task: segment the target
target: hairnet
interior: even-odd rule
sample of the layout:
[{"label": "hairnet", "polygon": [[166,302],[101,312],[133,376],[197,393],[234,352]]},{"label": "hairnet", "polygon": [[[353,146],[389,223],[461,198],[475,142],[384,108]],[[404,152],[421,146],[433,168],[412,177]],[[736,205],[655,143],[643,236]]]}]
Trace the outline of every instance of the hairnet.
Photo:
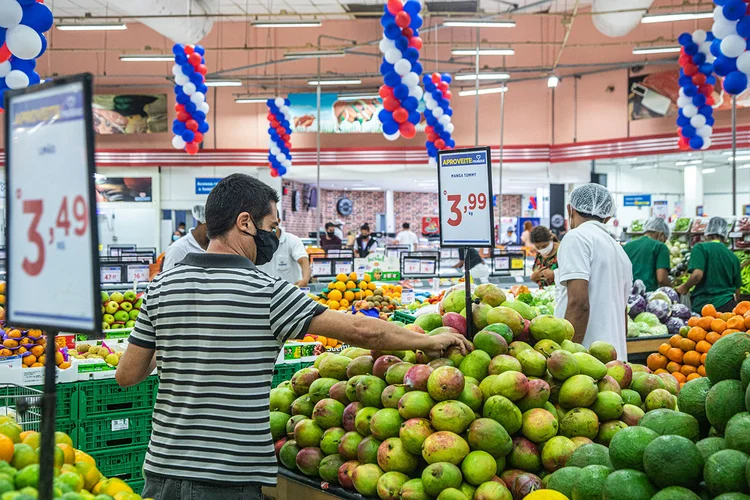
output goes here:
[{"label": "hairnet", "polygon": [[715,216],[709,219],[705,232],[705,236],[713,235],[717,235],[726,238],[728,235],[728,225],[725,219],[721,217]]},{"label": "hairnet", "polygon": [[644,226],[644,232],[655,232],[664,234],[668,239],[670,236],[670,229],[668,225],[664,219],[657,217],[652,217],[647,220]]},{"label": "hairnet", "polygon": [[197,204],[192,209],[192,215],[194,219],[201,223],[206,223],[205,206],[201,204]]},{"label": "hairnet", "polygon": [[589,183],[574,189],[570,196],[570,204],[572,208],[581,214],[594,216],[604,219],[614,216],[616,211],[615,202],[607,188],[599,184]]}]

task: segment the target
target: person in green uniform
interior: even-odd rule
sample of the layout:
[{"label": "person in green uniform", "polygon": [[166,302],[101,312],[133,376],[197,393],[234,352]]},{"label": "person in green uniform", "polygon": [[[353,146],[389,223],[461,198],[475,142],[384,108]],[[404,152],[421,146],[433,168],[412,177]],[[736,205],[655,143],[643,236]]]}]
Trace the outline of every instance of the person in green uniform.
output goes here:
[{"label": "person in green uniform", "polygon": [[736,305],[739,298],[739,290],[742,285],[739,260],[727,247],[725,243],[728,235],[728,225],[722,217],[711,217],[707,225],[705,235],[708,241],[696,244],[692,249],[688,267],[690,275],[686,283],[677,288],[677,292],[683,295],[688,293],[691,288],[695,287],[691,294],[692,311],[699,313],[704,305],[711,304],[720,312],[730,312]]},{"label": "person in green uniform", "polygon": [[640,279],[645,285],[647,291],[653,291],[662,286],[672,286],[669,278],[670,260],[669,250],[664,243],[669,237],[670,230],[666,222],[662,218],[651,217],[644,226],[645,236],[625,244],[624,249],[632,264],[633,274],[633,280]]}]

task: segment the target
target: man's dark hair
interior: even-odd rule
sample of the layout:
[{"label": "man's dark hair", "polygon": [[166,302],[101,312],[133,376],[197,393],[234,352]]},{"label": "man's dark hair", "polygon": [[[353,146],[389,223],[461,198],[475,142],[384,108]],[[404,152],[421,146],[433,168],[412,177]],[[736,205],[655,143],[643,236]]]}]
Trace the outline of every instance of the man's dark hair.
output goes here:
[{"label": "man's dark hair", "polygon": [[180,226],[184,226],[186,225],[185,222],[181,222],[177,225]]},{"label": "man's dark hair", "polygon": [[256,225],[261,224],[262,219],[271,213],[271,202],[279,203],[278,193],[272,188],[261,181],[246,174],[237,173],[224,178],[213,188],[208,196],[205,207],[208,236],[212,239],[223,236],[232,229],[240,213],[248,212]]},{"label": "man's dark hair", "polygon": [[596,221],[601,223],[605,223],[605,218],[604,218],[590,214],[576,210],[573,207],[572,210],[579,214],[581,217],[587,220],[591,220]]},{"label": "man's dark hair", "polygon": [[365,230],[370,231],[370,228],[368,224],[366,223],[360,227],[360,230]]},{"label": "man's dark hair", "polygon": [[331,228],[335,227],[333,223],[331,222],[327,222],[325,225],[325,229],[328,230],[330,228]]},{"label": "man's dark hair", "polygon": [[402,229],[406,229],[406,230],[410,229],[410,224],[408,222],[404,222],[402,225]]},{"label": "man's dark hair", "polygon": [[531,243],[537,244],[542,243],[547,243],[553,240],[554,236],[548,228],[540,225],[533,228],[530,233],[530,239]]}]

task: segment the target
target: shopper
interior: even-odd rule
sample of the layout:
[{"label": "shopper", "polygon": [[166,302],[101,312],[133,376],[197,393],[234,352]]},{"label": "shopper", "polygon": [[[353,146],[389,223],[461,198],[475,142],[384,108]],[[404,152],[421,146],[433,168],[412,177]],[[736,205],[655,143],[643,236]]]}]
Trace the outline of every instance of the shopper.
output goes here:
[{"label": "shopper", "polygon": [[459,248],[459,261],[453,266],[454,268],[464,270],[467,263],[470,271],[470,276],[474,279],[485,278],[489,277],[490,273],[489,267],[486,264],[475,248],[470,247],[467,251],[463,248]]},{"label": "shopper", "polygon": [[570,195],[569,204],[567,208],[571,229],[560,244],[558,255],[556,316],[569,320],[575,329],[574,341],[588,346],[596,340],[607,342],[615,347],[619,359],[626,360],[626,311],[627,299],[632,287],[632,275],[631,264],[621,245],[611,237],[605,225],[615,214],[615,200],[604,186],[591,183],[576,188]]},{"label": "shopper", "polygon": [[696,244],[691,251],[688,267],[690,274],[687,282],[677,288],[677,292],[683,295],[687,294],[691,288],[696,287],[690,293],[692,310],[700,315],[702,307],[711,303],[720,312],[731,312],[737,304],[742,283],[739,260],[727,247],[725,243],[728,235],[728,224],[722,217],[711,217],[706,227],[705,235],[708,241]]},{"label": "shopper", "polygon": [[190,229],[185,236],[180,238],[168,247],[165,253],[162,268],[162,272],[171,269],[179,263],[190,253],[204,253],[208,247],[209,243],[209,239],[207,235],[207,228],[205,222],[205,206],[201,204],[193,206],[192,213],[193,217],[197,224],[195,227]]},{"label": "shopper", "polygon": [[502,245],[513,245],[517,243],[514,230],[510,225],[507,229],[506,233],[503,240],[501,242]]},{"label": "shopper", "polygon": [[352,231],[347,232],[347,237],[345,245],[348,248],[353,249],[356,242],[356,234]]},{"label": "shopper", "polygon": [[416,246],[418,242],[418,236],[414,232],[410,230],[410,225],[407,221],[402,224],[402,230],[396,235],[396,239],[399,245],[408,246],[410,251],[416,250]]},{"label": "shopper", "polygon": [[340,240],[344,241],[345,237],[343,230],[344,223],[341,219],[337,219],[333,224],[334,226],[334,230],[335,234]]},{"label": "shopper", "polygon": [[301,239],[278,226],[274,232],[279,241],[278,248],[274,254],[271,261],[258,267],[261,270],[274,277],[282,279],[299,287],[307,287],[311,277],[310,261],[309,256]]},{"label": "shopper", "polygon": [[537,253],[532,269],[531,280],[536,282],[541,289],[555,284],[555,279],[554,272],[558,267],[558,260],[557,256],[559,243],[549,229],[543,226],[536,226],[530,231],[529,240],[530,244],[536,249]]},{"label": "shopper", "polygon": [[525,221],[523,226],[524,230],[521,235],[521,244],[526,247],[530,247],[531,245],[530,235],[532,230],[533,230],[533,226],[532,221]]},{"label": "shopper", "polygon": [[365,223],[360,228],[360,235],[356,238],[355,247],[355,255],[361,258],[368,257],[369,253],[376,249],[378,245],[377,241],[370,233],[370,229],[369,225]]},{"label": "shopper", "polygon": [[160,380],[153,416],[153,429],[143,469],[146,480],[143,496],[159,500],[261,500],[261,485],[274,486],[278,472],[270,429],[269,395],[274,363],[284,342],[311,333],[337,338],[348,344],[379,350],[421,350],[435,357],[454,345],[464,353],[470,348],[467,340],[458,334],[423,335],[379,319],[341,314],[318,304],[288,282],[272,278],[255,267],[270,261],[279,243],[272,231],[277,227],[276,208],[279,199],[276,190],[245,174],[233,174],[222,179],[207,197],[206,214],[210,243],[206,254],[190,253],[181,265],[161,274],[149,284],[141,311],[115,375],[122,388],[142,382],[157,366]]},{"label": "shopper", "polygon": [[322,249],[326,251],[331,250],[337,250],[341,249],[342,241],[339,237],[335,235],[335,228],[333,223],[329,222],[325,224],[325,234],[321,238],[320,245]]},{"label": "shopper", "polygon": [[631,241],[623,247],[632,264],[633,280],[640,279],[645,285],[647,291],[653,291],[662,286],[671,286],[671,281],[669,277],[670,263],[669,248],[663,243],[670,237],[670,228],[663,218],[653,217],[648,219],[644,227],[645,236]]}]

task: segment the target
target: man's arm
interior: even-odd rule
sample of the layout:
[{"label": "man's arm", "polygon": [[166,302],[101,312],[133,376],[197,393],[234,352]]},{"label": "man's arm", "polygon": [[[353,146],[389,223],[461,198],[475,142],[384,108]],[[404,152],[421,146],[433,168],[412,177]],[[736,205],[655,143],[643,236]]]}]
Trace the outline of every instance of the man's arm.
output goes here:
[{"label": "man's arm", "polygon": [[568,280],[566,284],[567,288],[568,302],[565,317],[573,326],[575,331],[573,342],[582,343],[585,336],[589,319],[590,307],[588,289],[588,281],[582,279]]},{"label": "man's arm", "polygon": [[155,350],[138,346],[134,344],[130,343],[118,364],[115,376],[116,380],[121,387],[129,387],[138,384],[147,378],[153,371],[156,367],[156,361]]},{"label": "man's arm", "polygon": [[669,277],[669,273],[667,269],[656,269],[656,276],[658,285],[662,287],[671,287],[671,281]]},{"label": "man's arm", "polygon": [[472,349],[465,337],[457,334],[445,334],[430,336],[425,334],[421,334],[385,321],[361,315],[351,316],[328,310],[312,318],[308,329],[308,333],[336,338],[348,344],[368,349],[387,350],[420,350],[432,357],[440,356],[444,350],[452,346],[457,346],[464,354]]},{"label": "man's arm", "polygon": [[679,294],[684,295],[688,293],[690,289],[700,283],[703,280],[704,272],[700,269],[693,270],[688,279],[683,285],[679,286],[676,290]]},{"label": "man's arm", "polygon": [[297,261],[301,268],[302,274],[302,279],[295,284],[301,287],[306,287],[311,279],[311,269],[309,259],[309,257],[303,257]]}]

